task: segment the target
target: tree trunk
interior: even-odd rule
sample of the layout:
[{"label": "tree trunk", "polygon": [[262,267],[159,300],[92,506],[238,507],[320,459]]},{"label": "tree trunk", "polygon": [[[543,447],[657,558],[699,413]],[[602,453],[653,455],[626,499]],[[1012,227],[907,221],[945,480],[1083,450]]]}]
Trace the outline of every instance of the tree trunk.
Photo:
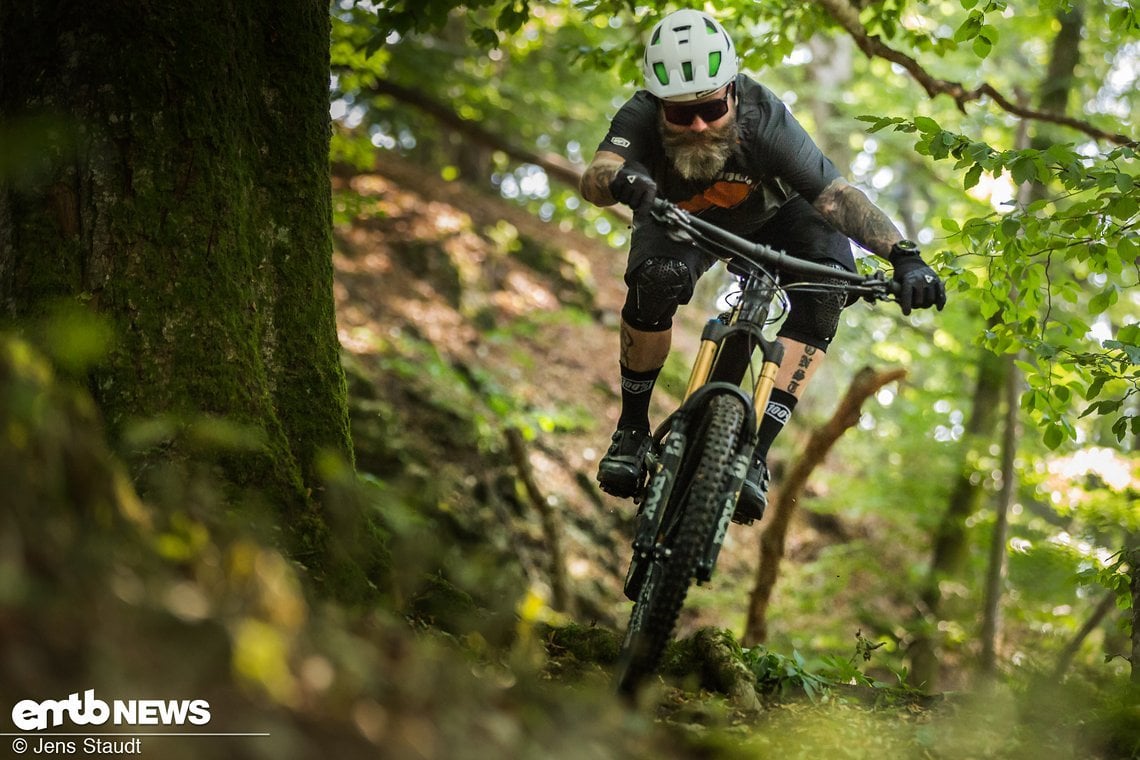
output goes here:
[{"label": "tree trunk", "polygon": [[1076,654],[1087,637],[1100,625],[1110,612],[1116,609],[1116,595],[1115,591],[1109,591],[1104,596],[1074,637],[1063,648],[1052,671],[1054,680],[1059,683],[1065,676]]},{"label": "tree trunk", "polygon": [[811,474],[846,430],[858,423],[863,403],[886,384],[904,378],[907,372],[901,369],[879,372],[867,367],[859,371],[830,419],[822,426],[813,431],[804,450],[796,458],[795,463],[779,488],[775,490],[775,497],[766,517],[764,530],[761,536],[760,554],[755,584],[750,596],[748,612],[742,644],[752,646],[767,640],[767,612],[778,576],[779,566],[783,556],[789,526],[800,496]]},{"label": "tree trunk", "polygon": [[1140,686],[1140,533],[1131,533],[1127,540],[1126,555],[1129,569],[1131,608],[1131,650],[1130,654],[1131,674],[1131,682],[1135,685]]},{"label": "tree trunk", "polygon": [[907,652],[910,659],[909,680],[915,686],[933,688],[938,668],[935,632],[942,613],[942,582],[961,573],[967,554],[966,519],[978,509],[984,492],[981,483],[974,480],[979,454],[991,441],[997,422],[996,414],[1006,367],[999,356],[983,351],[978,362],[978,374],[973,395],[971,416],[967,422],[963,450],[963,461],[947,507],[935,534],[931,562],[925,585],[919,594],[918,614],[920,624]]},{"label": "tree trunk", "polygon": [[317,455],[327,450],[351,461],[345,382],[339,362],[332,284],[327,102],[330,22],[327,3],[304,0],[192,3],[159,0],[147,3],[5,3],[0,11],[0,118],[8,127],[13,165],[0,184],[0,316],[27,325],[63,304],[113,328],[114,347],[85,377],[115,440],[135,422],[163,419],[174,432],[211,417],[239,424],[253,444],[211,452],[180,435],[161,436],[135,460],[137,474],[157,463],[197,461],[219,474],[231,498],[255,490],[284,510],[293,550],[303,557],[318,555],[324,530],[310,494],[319,487]]},{"label": "tree trunk", "polygon": [[1014,364],[1014,356],[1006,356],[1006,399],[1002,452],[1002,486],[995,510],[996,514],[991,544],[984,596],[983,615],[981,630],[981,649],[980,666],[983,674],[992,674],[996,669],[1002,587],[1005,575],[1006,546],[1008,533],[1008,515],[1015,493],[1016,480],[1015,461],[1018,438],[1019,392],[1020,376]]}]

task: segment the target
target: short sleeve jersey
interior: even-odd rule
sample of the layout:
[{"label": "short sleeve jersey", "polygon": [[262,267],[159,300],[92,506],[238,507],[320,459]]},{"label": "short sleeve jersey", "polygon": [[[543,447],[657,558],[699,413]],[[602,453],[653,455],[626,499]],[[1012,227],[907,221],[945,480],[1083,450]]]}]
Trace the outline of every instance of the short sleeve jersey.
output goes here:
[{"label": "short sleeve jersey", "polygon": [[811,204],[827,185],[840,176],[834,165],[821,151],[776,95],[759,83],[742,74],[736,78],[737,116],[740,133],[740,149],[728,161],[718,176],[710,182],[688,182],[672,168],[666,157],[659,133],[657,101],[647,90],[640,90],[619,109],[598,149],[616,153],[628,161],[637,161],[649,169],[664,197],[724,228],[746,236],[759,228],[789,199],[798,194]]}]

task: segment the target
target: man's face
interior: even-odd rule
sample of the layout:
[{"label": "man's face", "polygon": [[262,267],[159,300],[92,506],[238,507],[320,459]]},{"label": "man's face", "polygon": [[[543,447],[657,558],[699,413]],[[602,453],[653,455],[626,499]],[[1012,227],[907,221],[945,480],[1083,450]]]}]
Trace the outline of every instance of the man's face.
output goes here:
[{"label": "man's face", "polygon": [[681,176],[691,181],[711,181],[719,174],[737,147],[739,133],[736,118],[736,106],[733,86],[729,85],[700,100],[678,104],[662,103],[659,113],[659,127],[666,155]]}]

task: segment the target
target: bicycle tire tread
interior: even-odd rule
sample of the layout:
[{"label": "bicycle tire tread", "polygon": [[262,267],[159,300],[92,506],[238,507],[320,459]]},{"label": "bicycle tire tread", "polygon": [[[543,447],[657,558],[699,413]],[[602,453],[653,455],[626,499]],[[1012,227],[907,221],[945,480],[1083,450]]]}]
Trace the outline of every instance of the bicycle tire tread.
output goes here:
[{"label": "bicycle tire tread", "polygon": [[669,560],[663,564],[655,563],[646,579],[631,616],[619,672],[619,690],[631,694],[644,678],[655,671],[672,636],[704,547],[717,526],[719,499],[726,481],[730,478],[745,417],[745,406],[737,396],[725,394],[711,397],[705,411],[705,424],[701,434],[694,439],[691,450],[699,453],[700,459],[693,470],[691,489],[679,489],[686,494],[680,523]]}]

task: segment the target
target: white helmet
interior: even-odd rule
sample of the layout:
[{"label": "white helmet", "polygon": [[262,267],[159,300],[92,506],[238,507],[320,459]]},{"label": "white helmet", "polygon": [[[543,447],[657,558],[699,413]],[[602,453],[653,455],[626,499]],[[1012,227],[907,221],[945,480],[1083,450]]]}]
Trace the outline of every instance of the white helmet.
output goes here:
[{"label": "white helmet", "polygon": [[646,88],[655,96],[677,102],[698,99],[733,81],[739,69],[733,43],[725,29],[715,20],[703,12],[687,9],[674,12],[664,17],[652,30],[646,48],[643,65]]}]

